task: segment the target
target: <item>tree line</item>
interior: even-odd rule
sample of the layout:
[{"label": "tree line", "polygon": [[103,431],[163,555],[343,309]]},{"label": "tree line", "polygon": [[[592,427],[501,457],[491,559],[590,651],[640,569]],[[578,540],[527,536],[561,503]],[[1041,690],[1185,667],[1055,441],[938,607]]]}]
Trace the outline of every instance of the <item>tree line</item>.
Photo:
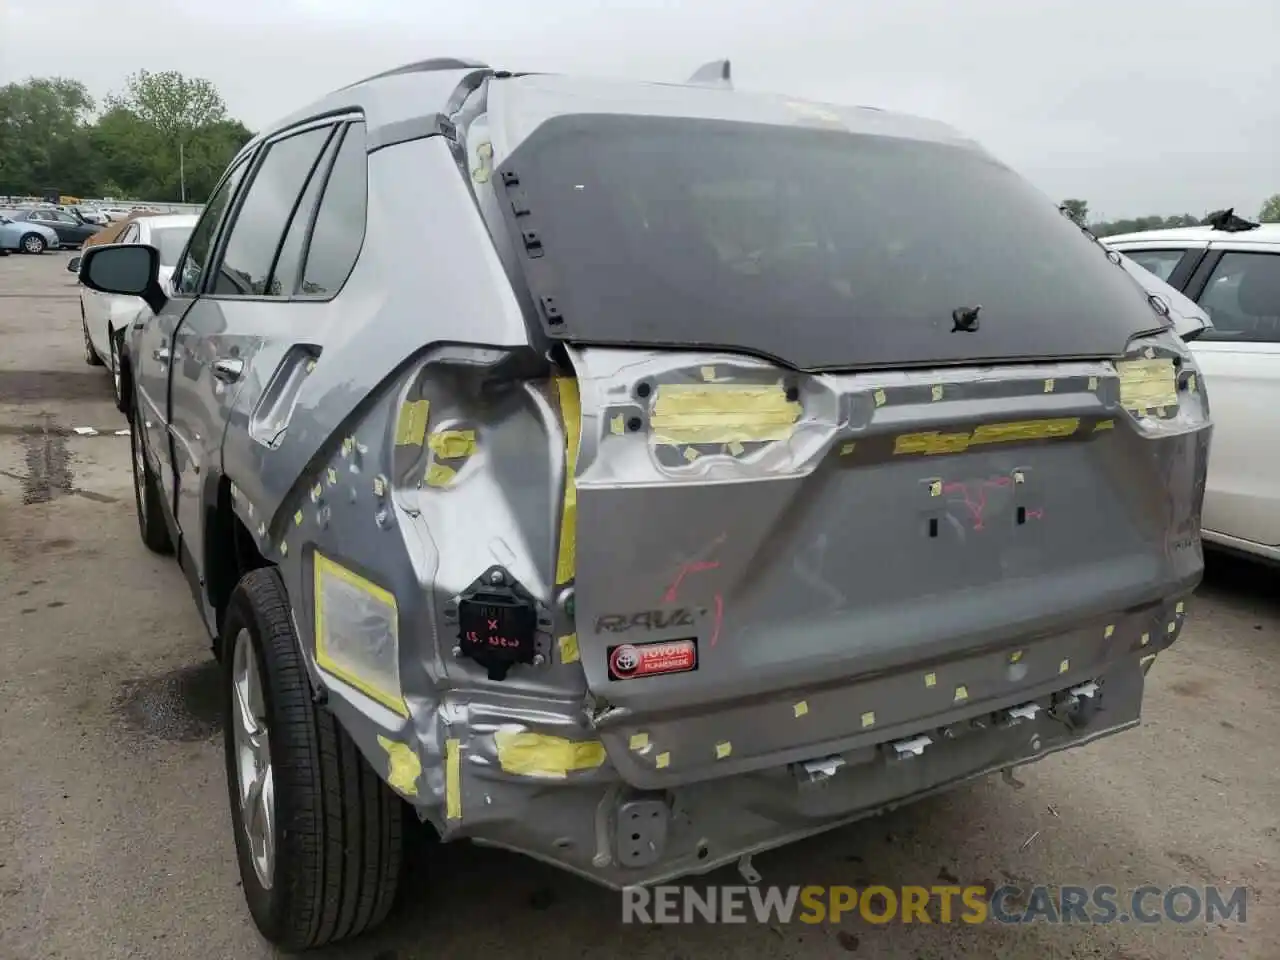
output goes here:
[{"label": "tree line", "polygon": [[76,197],[177,202],[204,202],[232,157],[253,135],[241,122],[230,117],[218,89],[207,79],[186,77],[175,71],[153,72],[142,70],[128,77],[122,89],[96,102],[82,82],[62,77],[35,77],[0,87],[0,196],[41,196],[49,190]]},{"label": "tree line", "polygon": [[[1202,225],[1206,217],[1197,217],[1191,214],[1164,216],[1156,215],[1107,221],[1090,222],[1087,202],[1080,199],[1066,199],[1060,206],[1064,213],[1082,227],[1087,227],[1096,237],[1104,237],[1160,229]],[[1276,194],[1265,201],[1256,218],[1260,222],[1280,222],[1280,194]]]}]

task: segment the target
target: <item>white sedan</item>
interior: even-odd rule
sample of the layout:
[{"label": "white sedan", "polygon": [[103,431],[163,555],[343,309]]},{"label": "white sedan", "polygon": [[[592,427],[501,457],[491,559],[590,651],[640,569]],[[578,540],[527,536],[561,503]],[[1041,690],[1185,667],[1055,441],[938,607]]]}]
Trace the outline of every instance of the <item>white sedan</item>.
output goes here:
[{"label": "white sedan", "polygon": [[1207,543],[1280,563],[1280,381],[1280,224],[1253,224],[1223,212],[1212,225],[1142,232],[1104,238],[1104,244],[1126,255],[1197,302],[1208,314],[1213,325],[1190,343],[1208,387],[1214,424],[1203,514],[1203,538]]},{"label": "white sedan", "polygon": [[[81,306],[85,359],[90,365],[106,365],[111,373],[117,406],[121,406],[121,385],[118,358],[121,338],[126,327],[140,312],[150,310],[140,298],[99,293],[81,285]],[[135,218],[125,227],[116,243],[151,245],[159,251],[161,282],[167,283],[197,221],[196,215],[158,215]],[[68,264],[68,271],[78,272],[80,257],[73,257]]]}]

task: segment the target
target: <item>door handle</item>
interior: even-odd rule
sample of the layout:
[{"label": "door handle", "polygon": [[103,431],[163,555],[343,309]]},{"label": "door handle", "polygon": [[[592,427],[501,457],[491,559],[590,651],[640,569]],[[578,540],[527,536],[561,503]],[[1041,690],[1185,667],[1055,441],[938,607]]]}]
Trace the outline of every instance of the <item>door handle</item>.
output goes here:
[{"label": "door handle", "polygon": [[153,349],[153,360],[164,363],[169,361],[171,356],[169,348],[161,348]]},{"label": "door handle", "polygon": [[212,364],[212,373],[215,378],[225,383],[232,383],[238,381],[243,374],[244,362],[241,358],[219,358]]}]

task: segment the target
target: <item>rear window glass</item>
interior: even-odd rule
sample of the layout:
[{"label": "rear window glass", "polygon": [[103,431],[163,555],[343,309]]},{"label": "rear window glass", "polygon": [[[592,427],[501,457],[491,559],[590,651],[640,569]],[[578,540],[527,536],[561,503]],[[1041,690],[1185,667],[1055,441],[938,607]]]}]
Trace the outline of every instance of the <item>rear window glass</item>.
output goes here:
[{"label": "rear window glass", "polygon": [[[561,316],[549,333],[582,342],[716,346],[754,351],[808,369],[1005,359],[1119,355],[1132,335],[1163,326],[1135,282],[1035,189],[1003,164],[968,146],[809,128],[651,117],[577,115],[555,118],[541,125],[501,166],[516,208],[507,219],[519,246],[529,247],[526,231],[534,231],[533,255],[524,258],[535,297],[550,296]],[[953,332],[953,310],[981,306],[977,332]]]}]

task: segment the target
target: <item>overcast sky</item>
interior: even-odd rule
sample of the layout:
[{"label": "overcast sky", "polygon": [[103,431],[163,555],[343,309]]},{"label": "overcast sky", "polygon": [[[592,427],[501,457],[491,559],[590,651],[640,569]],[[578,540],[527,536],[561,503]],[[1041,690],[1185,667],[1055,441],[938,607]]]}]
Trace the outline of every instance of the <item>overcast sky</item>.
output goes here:
[{"label": "overcast sky", "polygon": [[680,80],[705,61],[729,57],[737,86],[835,102],[875,105],[943,119],[975,137],[1055,198],[1086,198],[1094,218],[1189,212],[1197,215],[1230,204],[1252,217],[1265,197],[1280,191],[1280,1],[1268,0],[685,0],[487,0],[483,4],[414,0],[0,0],[0,84],[34,75],[61,75],[82,80],[96,97],[118,88],[131,71],[175,69],[216,83],[233,114],[254,129],[336,87],[389,67],[432,56],[467,56],[504,68]]}]

